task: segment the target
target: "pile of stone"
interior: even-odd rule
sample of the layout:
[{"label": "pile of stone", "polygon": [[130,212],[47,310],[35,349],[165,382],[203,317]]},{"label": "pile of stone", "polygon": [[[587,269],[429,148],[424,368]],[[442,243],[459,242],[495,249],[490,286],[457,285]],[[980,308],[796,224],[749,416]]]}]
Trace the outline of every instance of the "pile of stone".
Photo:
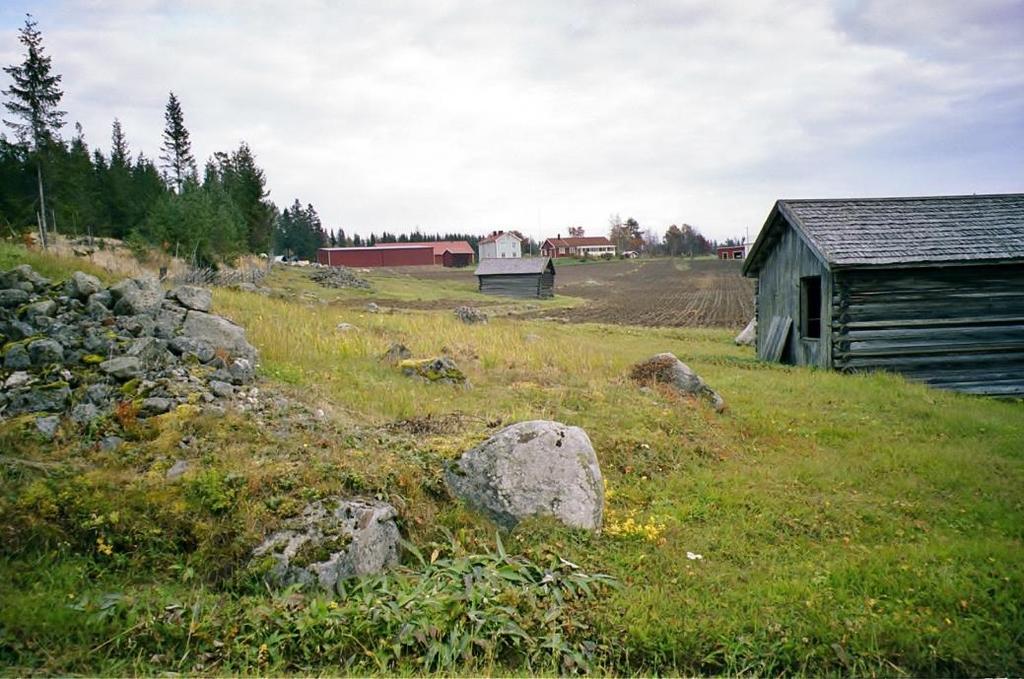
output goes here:
[{"label": "pile of stone", "polygon": [[464,323],[469,324],[486,324],[488,321],[488,315],[476,308],[468,306],[459,306],[454,311],[455,316]]},{"label": "pile of stone", "polygon": [[[65,415],[77,425],[85,426],[108,415],[120,404],[132,404],[140,418],[164,413],[185,402],[200,405],[233,396],[238,388],[255,380],[256,349],[246,340],[244,329],[224,318],[210,313],[211,291],[195,286],[178,286],[166,292],[155,278],[126,279],[107,289],[96,277],[77,271],[65,284],[55,284],[24,264],[0,275],[0,419],[32,413]],[[55,428],[56,418],[50,417],[38,425],[44,433]]]},{"label": "pile of stone", "polygon": [[310,277],[316,282],[325,287],[332,288],[348,288],[371,289],[371,284],[367,281],[356,276],[352,269],[342,266],[332,266],[317,269],[311,272]]}]

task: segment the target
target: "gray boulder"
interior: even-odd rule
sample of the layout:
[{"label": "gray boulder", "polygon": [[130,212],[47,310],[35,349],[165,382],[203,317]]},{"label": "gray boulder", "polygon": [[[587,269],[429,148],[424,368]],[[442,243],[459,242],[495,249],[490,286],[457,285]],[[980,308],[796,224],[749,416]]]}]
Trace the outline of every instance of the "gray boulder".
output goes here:
[{"label": "gray boulder", "polygon": [[31,358],[27,349],[24,344],[20,343],[9,346],[4,353],[4,367],[9,370],[22,370],[30,367],[32,363]]},{"label": "gray boulder", "polygon": [[673,354],[665,352],[632,366],[631,379],[644,384],[655,383],[666,384],[680,394],[703,397],[709,401],[717,412],[724,412],[726,405],[724,399],[715,391],[705,383],[703,379]]},{"label": "gray boulder", "polygon": [[174,403],[171,399],[160,397],[150,397],[142,400],[139,409],[139,415],[143,417],[148,417],[165,413],[173,407]]},{"label": "gray boulder", "polygon": [[452,491],[472,508],[485,514],[501,526],[510,529],[523,519],[536,516],[551,516],[571,527],[596,530],[602,526],[604,502],[603,479],[596,455],[587,434],[581,429],[556,422],[539,420],[518,423],[503,429],[479,446],[469,451],[446,469],[445,478]]},{"label": "gray boulder", "polygon": [[179,479],[189,470],[190,466],[188,460],[178,459],[168,470],[165,475],[166,480],[175,481]]},{"label": "gray boulder", "polygon": [[98,409],[94,404],[87,402],[82,402],[72,407],[70,414],[70,419],[77,424],[83,426],[87,425],[91,422],[99,417],[100,413]]},{"label": "gray boulder", "polygon": [[172,289],[168,294],[168,297],[175,299],[184,307],[188,309],[204,312],[209,312],[212,302],[212,295],[210,290],[202,287],[187,285],[182,285]]},{"label": "gray boulder", "polygon": [[75,271],[65,285],[65,294],[70,297],[78,299],[84,302],[96,293],[100,292],[103,288],[101,281],[96,277],[80,271]]},{"label": "gray boulder", "polygon": [[389,347],[387,351],[381,356],[381,360],[395,366],[402,361],[411,358],[413,355],[410,349],[403,344],[399,343],[392,343]]},{"label": "gray boulder", "polygon": [[24,318],[30,321],[35,322],[42,318],[50,318],[54,316],[58,308],[57,303],[52,300],[45,299],[31,304],[30,304],[23,309],[21,313]]},{"label": "gray boulder", "polygon": [[127,357],[135,357],[144,365],[149,369],[157,367],[163,367],[173,360],[173,357],[166,348],[166,343],[153,337],[141,337],[133,342],[126,353]]},{"label": "gray boulder", "polygon": [[100,370],[118,380],[125,381],[138,377],[142,374],[143,367],[139,359],[133,356],[121,356],[100,363]]},{"label": "gray boulder", "polygon": [[0,289],[0,307],[11,308],[20,306],[27,303],[30,298],[29,293],[21,289],[11,288],[6,289]]},{"label": "gray boulder", "polygon": [[160,308],[164,298],[164,291],[158,280],[152,277],[141,277],[122,281],[109,289],[115,302],[113,310],[115,314],[131,316],[154,313]]},{"label": "gray boulder", "polygon": [[71,397],[71,391],[67,383],[57,382],[51,384],[19,390],[10,395],[6,415],[18,415],[26,413],[43,412],[62,412],[67,406]]},{"label": "gray boulder", "polygon": [[207,342],[187,336],[182,335],[174,338],[169,342],[169,348],[176,354],[186,357],[190,355],[195,356],[197,360],[202,363],[207,363],[213,360],[216,354],[212,345]]},{"label": "gray boulder", "polygon": [[62,363],[64,358],[64,348],[56,341],[49,339],[40,339],[32,341],[28,344],[27,348],[32,364],[37,366],[58,363]]},{"label": "gray boulder", "polygon": [[756,339],[757,320],[755,318],[750,321],[740,333],[735,337],[734,341],[736,345],[745,346],[754,346]]},{"label": "gray boulder", "polygon": [[337,498],[330,498],[307,505],[300,516],[291,521],[289,527],[270,536],[253,551],[253,557],[274,559],[268,573],[274,579],[287,584],[298,582],[308,584],[318,583],[323,588],[333,590],[339,581],[347,578],[379,572],[398,563],[399,557],[400,532],[395,522],[397,512],[393,506],[382,502]]},{"label": "gray boulder", "polygon": [[199,341],[205,342],[214,348],[226,351],[232,358],[244,358],[252,364],[256,363],[257,350],[246,340],[244,329],[222,317],[198,311],[188,311],[182,329],[182,334]]},{"label": "gray boulder", "polygon": [[51,281],[34,271],[30,265],[26,264],[22,264],[15,267],[9,271],[0,275],[0,288],[15,288],[24,290],[28,292],[35,290],[43,290],[51,285]]}]

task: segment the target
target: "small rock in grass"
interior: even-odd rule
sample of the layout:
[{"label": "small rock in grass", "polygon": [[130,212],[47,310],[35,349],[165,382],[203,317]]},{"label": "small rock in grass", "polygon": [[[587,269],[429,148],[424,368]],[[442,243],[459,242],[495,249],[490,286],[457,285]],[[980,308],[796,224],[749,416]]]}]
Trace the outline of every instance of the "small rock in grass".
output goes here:
[{"label": "small rock in grass", "polygon": [[371,302],[366,305],[366,311],[370,313],[378,313],[382,310],[376,303]]},{"label": "small rock in grass", "polygon": [[757,321],[754,317],[736,337],[734,340],[735,344],[741,346],[753,346],[756,341],[756,335]]},{"label": "small rock in grass", "polygon": [[38,432],[44,436],[47,440],[51,440],[54,438],[59,427],[60,418],[56,415],[51,415],[49,416],[38,417],[35,422]]},{"label": "small rock in grass", "polygon": [[70,417],[72,421],[81,426],[87,425],[91,422],[99,417],[99,412],[95,404],[84,402],[73,406],[70,412]]},{"label": "small rock in grass", "polygon": [[473,307],[467,306],[460,306],[455,309],[454,313],[458,319],[467,324],[485,324],[489,321],[487,314]]},{"label": "small rock in grass", "polygon": [[634,365],[631,372],[631,378],[640,383],[657,383],[666,384],[679,393],[687,395],[701,396],[709,400],[716,412],[723,412],[726,407],[725,401],[717,392],[712,389],[691,369],[677,358],[674,354],[665,352]]},{"label": "small rock in grass", "polygon": [[394,343],[389,346],[387,351],[381,356],[381,360],[390,364],[395,365],[406,359],[410,359],[413,355],[410,349],[403,344],[399,343]]},{"label": "small rock in grass", "polygon": [[178,459],[168,470],[165,475],[167,480],[176,480],[182,477],[188,470],[190,466],[188,460]]},{"label": "small rock in grass", "polygon": [[419,378],[432,383],[442,383],[465,384],[467,379],[464,374],[450,358],[445,357],[426,359],[407,359],[400,362],[398,366],[406,376]]},{"label": "small rock in grass", "polygon": [[336,330],[344,333],[358,331],[358,327],[350,323],[342,322],[336,325]]},{"label": "small rock in grass", "polygon": [[100,446],[101,450],[109,452],[118,449],[125,441],[120,437],[111,435],[113,436],[105,436],[100,442]]},{"label": "small rock in grass", "polygon": [[146,417],[162,414],[167,412],[173,407],[173,401],[167,398],[159,397],[150,397],[142,400],[139,410],[139,416]]}]

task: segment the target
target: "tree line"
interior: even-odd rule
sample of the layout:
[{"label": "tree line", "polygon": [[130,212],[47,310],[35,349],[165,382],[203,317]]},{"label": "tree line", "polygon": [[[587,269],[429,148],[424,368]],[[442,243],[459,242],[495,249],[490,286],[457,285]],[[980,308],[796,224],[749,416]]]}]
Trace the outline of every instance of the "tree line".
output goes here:
[{"label": "tree line", "polygon": [[76,123],[70,140],[61,136],[67,114],[62,108],[62,76],[55,72],[36,23],[29,14],[17,37],[24,50],[23,62],[3,68],[11,82],[4,91],[5,124],[13,135],[0,134],[0,228],[11,234],[37,229],[45,246],[48,234],[58,231],[66,234],[119,238],[159,248],[203,265],[214,265],[244,253],[286,252],[313,258],[316,249],[328,240],[312,205],[279,209],[269,198],[265,173],[257,164],[254,152],[244,141],[234,150],[215,153],[205,164],[200,177],[180,100],[171,91],[165,109],[161,151],[157,160],[130,149],[121,122],[115,117],[111,126],[109,153],[88,147],[82,127]]}]

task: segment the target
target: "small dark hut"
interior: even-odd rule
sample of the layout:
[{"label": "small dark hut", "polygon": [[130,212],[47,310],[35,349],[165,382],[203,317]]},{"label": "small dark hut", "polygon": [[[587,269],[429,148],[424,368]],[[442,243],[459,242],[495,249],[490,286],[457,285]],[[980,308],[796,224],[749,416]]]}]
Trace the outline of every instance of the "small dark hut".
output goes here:
[{"label": "small dark hut", "polygon": [[478,290],[483,293],[507,296],[549,298],[554,296],[555,269],[550,257],[532,258],[483,259],[475,272],[479,282]]},{"label": "small dark hut", "polygon": [[742,268],[747,277],[756,277],[757,351],[761,359],[799,365],[812,365],[844,371],[890,370],[938,387],[976,394],[1024,396],[1024,194],[943,197],[776,201]]}]

